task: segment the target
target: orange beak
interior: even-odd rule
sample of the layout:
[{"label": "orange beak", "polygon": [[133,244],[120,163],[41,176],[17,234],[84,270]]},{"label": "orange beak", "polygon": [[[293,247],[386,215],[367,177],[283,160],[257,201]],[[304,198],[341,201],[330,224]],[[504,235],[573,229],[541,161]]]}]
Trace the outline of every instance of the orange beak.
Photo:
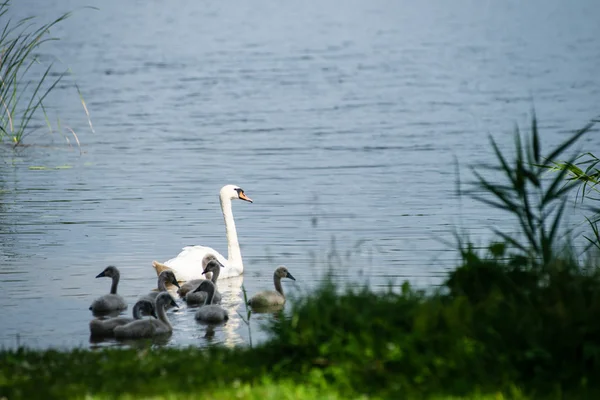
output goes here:
[{"label": "orange beak", "polygon": [[242,192],[239,193],[239,198],[242,200],[247,201],[251,203],[253,203],[253,200],[248,197]]}]

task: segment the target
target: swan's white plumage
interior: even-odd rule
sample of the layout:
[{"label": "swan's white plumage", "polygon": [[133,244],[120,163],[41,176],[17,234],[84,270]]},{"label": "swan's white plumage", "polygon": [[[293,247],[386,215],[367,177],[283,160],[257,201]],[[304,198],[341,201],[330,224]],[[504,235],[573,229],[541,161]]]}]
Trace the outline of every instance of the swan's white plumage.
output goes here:
[{"label": "swan's white plumage", "polygon": [[175,257],[163,263],[174,271],[179,281],[187,281],[195,279],[203,279],[202,270],[202,260],[206,255],[211,254],[215,256],[219,262],[225,266],[220,273],[219,278],[222,279],[241,275],[243,271],[243,265],[233,265],[222,255],[212,248],[204,246],[187,246]]},{"label": "swan's white plumage", "polygon": [[[178,281],[187,281],[195,279],[202,279],[202,260],[208,254],[213,254],[224,267],[219,278],[224,279],[238,276],[242,274],[244,269],[231,203],[232,199],[239,199],[251,202],[253,201],[246,196],[243,190],[237,185],[224,185],[219,192],[220,203],[225,223],[226,234],[228,246],[228,258],[226,258],[214,249],[206,246],[190,246],[184,247],[180,253],[175,257],[163,263],[167,267],[171,269],[176,274]],[[163,266],[156,262],[152,264],[158,274]]]}]

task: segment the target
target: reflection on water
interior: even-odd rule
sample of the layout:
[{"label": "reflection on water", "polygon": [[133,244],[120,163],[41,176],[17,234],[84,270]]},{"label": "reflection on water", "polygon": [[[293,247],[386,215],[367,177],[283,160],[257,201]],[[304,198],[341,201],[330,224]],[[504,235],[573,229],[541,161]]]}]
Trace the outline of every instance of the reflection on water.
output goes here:
[{"label": "reflection on water", "polygon": [[[218,281],[231,320],[214,328],[195,322],[193,307],[168,311],[174,330],[172,335],[153,344],[173,346],[241,345],[249,342],[248,330],[238,314],[246,315],[240,291],[243,284],[249,295],[272,287],[272,269],[285,264],[298,281],[282,283],[291,303],[294,295],[310,293],[331,266],[331,276],[339,286],[360,282],[380,290],[405,279],[422,286],[436,284],[458,257],[451,247],[453,227],[467,228],[476,244],[486,243],[489,225],[506,229],[514,224],[503,215],[457,195],[454,160],[459,160],[462,182],[468,177],[465,166],[491,162],[487,133],[494,134],[502,150],[513,144],[510,132],[515,121],[527,125],[527,113],[535,104],[545,149],[563,140],[566,133],[596,115],[600,91],[600,38],[596,1],[475,2],[470,0],[413,2],[384,0],[343,3],[328,0],[311,3],[249,2],[133,2],[89,0],[98,10],[80,11],[52,32],[62,40],[48,43],[43,59],[67,61],[88,104],[96,133],[91,134],[76,91],[66,85],[49,97],[47,104],[60,113],[61,123],[77,131],[84,154],[68,149],[60,133],[45,133],[43,119],[27,141],[38,145],[15,150],[0,145],[0,345],[13,348],[20,343],[35,347],[121,346],[115,340],[89,344],[90,303],[109,289],[93,277],[108,264],[121,269],[119,292],[131,307],[140,296],[157,287],[151,260],[167,260],[186,245],[203,244],[226,254],[225,232],[218,199],[219,188],[229,183],[241,185],[255,203],[233,209],[245,264],[244,278]],[[74,0],[20,0],[11,6],[15,17],[37,13],[46,17],[81,6]],[[254,343],[266,338],[261,328],[274,314],[252,314],[251,330]],[[600,148],[599,135],[590,135],[581,145],[590,150]]]},{"label": "reflection on water", "polygon": [[281,305],[260,306],[253,306],[251,311],[255,314],[274,314],[279,312],[284,309],[284,304],[279,304]]}]

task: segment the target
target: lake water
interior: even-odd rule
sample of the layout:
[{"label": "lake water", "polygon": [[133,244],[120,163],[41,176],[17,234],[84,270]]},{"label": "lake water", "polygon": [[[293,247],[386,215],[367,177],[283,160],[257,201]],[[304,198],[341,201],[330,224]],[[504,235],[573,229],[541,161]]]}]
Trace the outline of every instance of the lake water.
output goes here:
[{"label": "lake water", "polygon": [[[47,101],[53,120],[59,115],[65,135],[40,128],[25,140],[32,147],[0,149],[0,346],[24,345],[41,348],[90,346],[88,329],[90,301],[109,290],[109,279],[93,279],[109,263],[121,268],[120,292],[132,306],[138,296],[154,288],[157,280],[150,262],[174,257],[184,245],[203,244],[227,254],[224,226],[218,200],[218,189],[229,182],[240,185],[255,203],[233,202],[246,271],[243,277],[219,283],[233,318],[224,326],[210,328],[197,324],[186,306],[170,314],[175,333],[163,345],[247,344],[247,328],[234,311],[244,311],[239,292],[242,282],[250,293],[271,286],[274,267],[285,263],[298,281],[284,281],[284,288],[291,294],[311,291],[332,264],[334,280],[341,286],[366,281],[375,288],[407,279],[423,287],[437,284],[458,257],[450,243],[454,227],[466,228],[475,242],[486,243],[489,226],[512,227],[513,222],[500,213],[456,195],[454,158],[458,159],[467,180],[466,167],[492,161],[487,134],[493,134],[504,150],[511,147],[514,124],[527,126],[531,109],[535,106],[546,148],[563,140],[570,130],[578,128],[600,112],[600,3],[594,0],[566,1],[307,1],[288,4],[273,0],[213,2],[204,1],[17,0],[10,10],[13,17],[39,15],[45,21],[66,11],[80,10],[51,32],[62,40],[48,43],[41,60],[58,60],[71,69],[90,110],[95,133],[91,132],[72,80],[66,80]],[[253,340],[265,340],[259,326],[272,317],[258,314],[252,318]],[[600,140],[596,131],[581,142],[583,149],[599,152]],[[76,131],[81,144],[81,154],[66,126]],[[99,9],[81,9],[86,4]]]}]

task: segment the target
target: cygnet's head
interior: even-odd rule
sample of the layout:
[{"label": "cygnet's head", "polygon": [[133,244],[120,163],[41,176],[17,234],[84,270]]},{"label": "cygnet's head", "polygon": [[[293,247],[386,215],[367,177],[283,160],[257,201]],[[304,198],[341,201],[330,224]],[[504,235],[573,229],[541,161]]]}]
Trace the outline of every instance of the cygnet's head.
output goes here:
[{"label": "cygnet's head", "polygon": [[111,277],[109,278],[117,277],[120,275],[119,270],[114,266],[107,266],[101,273],[96,276],[96,278],[105,277]]},{"label": "cygnet's head", "polygon": [[202,260],[202,266],[203,270],[204,270],[210,261],[216,260],[218,261],[216,256],[214,254],[210,254],[210,253],[204,256]]},{"label": "cygnet's head", "polygon": [[133,308],[139,308],[141,312],[145,315],[150,315],[154,317],[154,318],[158,318],[156,313],[155,310],[154,303],[151,301],[146,299],[142,299],[137,301]]},{"label": "cygnet's head", "polygon": [[169,305],[178,308],[178,306],[174,299],[172,297],[168,292],[160,292],[156,299],[156,303],[157,307],[161,307],[159,306],[165,307]]},{"label": "cygnet's head", "polygon": [[164,279],[164,282],[172,284],[179,288],[180,288],[180,286],[175,275],[173,271],[168,270],[164,270],[159,274],[159,279]]},{"label": "cygnet's head", "polygon": [[224,268],[224,267],[218,260],[214,259],[209,262],[203,270],[202,274],[205,274],[209,272],[213,272],[219,269],[220,268]]},{"label": "cygnet's head", "polygon": [[280,278],[287,278],[291,279],[295,281],[296,279],[289,273],[288,269],[284,266],[279,266],[275,271],[275,275]]},{"label": "cygnet's head", "polygon": [[221,188],[220,193],[220,197],[230,199],[230,200],[237,199],[243,200],[251,203],[254,201],[248,197],[245,193],[243,189],[236,185],[226,185]]}]

